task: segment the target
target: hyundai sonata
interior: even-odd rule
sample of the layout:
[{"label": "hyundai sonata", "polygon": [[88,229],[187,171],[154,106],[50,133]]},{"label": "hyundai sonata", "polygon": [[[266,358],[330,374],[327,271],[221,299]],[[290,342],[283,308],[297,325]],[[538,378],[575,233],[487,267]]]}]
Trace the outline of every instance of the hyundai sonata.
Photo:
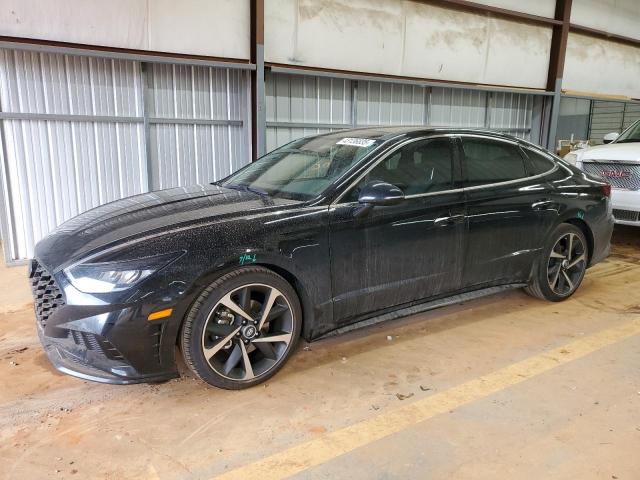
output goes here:
[{"label": "hyundai sonata", "polygon": [[199,378],[218,387],[237,389],[252,386],[273,376],[291,355],[300,336],[309,341],[350,328],[509,288],[524,287],[531,295],[551,301],[565,300],[578,289],[587,268],[607,256],[613,225],[609,185],[528,142],[510,136],[482,131],[415,128],[363,128],[295,140],[218,182],[139,195],[98,207],[66,222],[37,245],[31,271],[39,336],[52,363],[59,370],[82,378],[111,383],[157,382],[177,377],[176,351]]}]

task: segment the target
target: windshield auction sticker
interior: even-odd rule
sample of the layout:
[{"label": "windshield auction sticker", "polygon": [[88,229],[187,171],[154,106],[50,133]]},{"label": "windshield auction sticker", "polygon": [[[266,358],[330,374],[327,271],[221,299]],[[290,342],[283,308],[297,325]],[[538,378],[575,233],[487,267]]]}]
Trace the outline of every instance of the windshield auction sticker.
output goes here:
[{"label": "windshield auction sticker", "polygon": [[343,138],[335,144],[340,145],[346,145],[360,147],[368,147],[374,144],[375,140],[363,138]]}]

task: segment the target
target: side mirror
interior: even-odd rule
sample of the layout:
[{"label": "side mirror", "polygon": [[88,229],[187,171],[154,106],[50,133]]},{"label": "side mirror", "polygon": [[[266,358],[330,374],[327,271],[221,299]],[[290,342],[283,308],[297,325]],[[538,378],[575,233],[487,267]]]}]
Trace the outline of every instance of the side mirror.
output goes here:
[{"label": "side mirror", "polygon": [[360,207],[355,211],[356,216],[361,216],[369,212],[374,206],[387,206],[399,204],[404,200],[405,196],[401,189],[391,184],[380,181],[374,181],[364,186],[360,192],[358,200]]},{"label": "side mirror", "polygon": [[612,132],[607,134],[603,137],[603,143],[606,144],[610,143],[614,141],[618,138],[620,134],[616,132]]}]

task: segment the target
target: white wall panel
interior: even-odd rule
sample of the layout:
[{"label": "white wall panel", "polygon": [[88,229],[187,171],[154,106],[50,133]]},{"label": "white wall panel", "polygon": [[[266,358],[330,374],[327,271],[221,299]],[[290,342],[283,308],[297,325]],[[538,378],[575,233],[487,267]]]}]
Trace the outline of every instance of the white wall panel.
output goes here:
[{"label": "white wall panel", "polygon": [[591,93],[589,94],[619,95],[634,98],[640,98],[640,48],[578,34],[570,33],[568,43],[563,82],[563,89]]},{"label": "white wall panel", "polygon": [[390,0],[273,0],[265,3],[265,59],[272,62],[305,65],[372,72],[399,73],[402,64],[403,1]]},{"label": "white wall panel", "polygon": [[266,3],[265,59],[270,62],[426,78],[540,88],[545,86],[551,35],[551,29],[438,7],[428,4],[404,0],[273,0]]},{"label": "white wall panel", "polygon": [[139,49],[144,48],[147,41],[147,0],[111,0],[107,1],[95,0],[3,0],[0,12],[0,29],[3,35],[87,44]]},{"label": "white wall panel", "polygon": [[0,30],[3,35],[75,43],[144,50],[248,59],[250,54],[249,45],[250,29],[249,0],[182,0],[178,2],[165,0],[3,0],[0,12]]},{"label": "white wall panel", "polygon": [[555,14],[555,0],[531,0],[527,1],[519,0],[471,0],[476,3],[507,9],[530,14],[553,18]]},{"label": "white wall panel", "polygon": [[149,0],[148,37],[148,49],[156,51],[195,54],[242,59],[250,59],[250,0],[179,0]]},{"label": "white wall panel", "polygon": [[585,26],[624,36],[640,39],[640,1],[636,0],[573,0],[571,10],[571,22],[578,25]]}]

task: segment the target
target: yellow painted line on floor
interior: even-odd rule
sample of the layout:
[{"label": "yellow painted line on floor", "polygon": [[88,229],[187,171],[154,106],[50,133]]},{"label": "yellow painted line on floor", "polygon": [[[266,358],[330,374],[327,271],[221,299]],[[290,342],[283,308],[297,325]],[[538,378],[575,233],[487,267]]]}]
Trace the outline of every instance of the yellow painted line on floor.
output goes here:
[{"label": "yellow painted line on floor", "polygon": [[555,349],[537,355],[404,406],[387,412],[287,449],[257,461],[222,474],[215,478],[219,480],[248,479],[274,480],[286,478],[331,460],[339,456],[398,432],[402,431],[416,424],[483,398],[546,372],[640,333],[640,317],[630,322],[582,338]]}]

